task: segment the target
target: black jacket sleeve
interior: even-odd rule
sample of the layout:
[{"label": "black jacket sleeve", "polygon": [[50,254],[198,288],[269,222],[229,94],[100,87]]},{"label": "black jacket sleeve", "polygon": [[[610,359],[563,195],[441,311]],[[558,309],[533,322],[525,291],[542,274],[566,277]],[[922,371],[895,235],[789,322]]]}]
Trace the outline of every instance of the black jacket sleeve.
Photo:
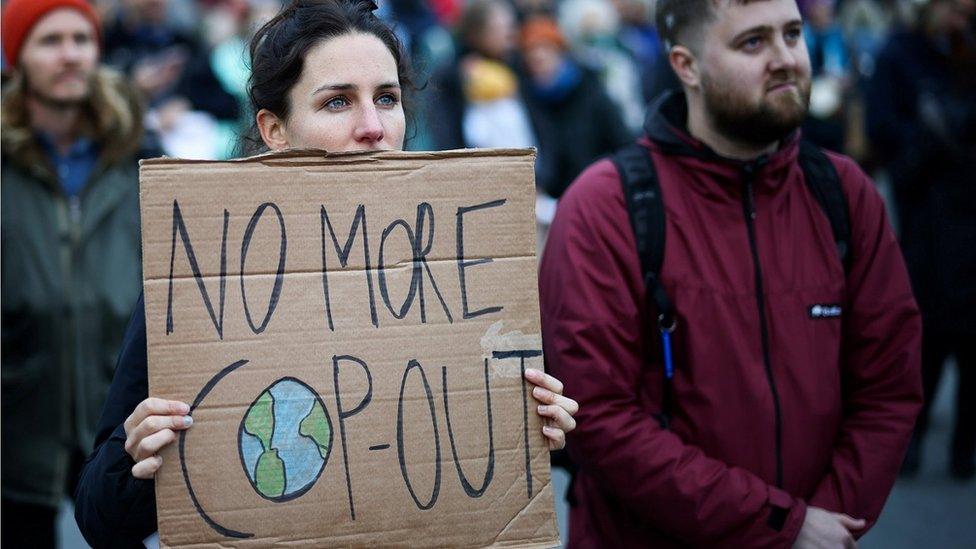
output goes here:
[{"label": "black jacket sleeve", "polygon": [[76,493],[75,518],[87,542],[95,548],[110,547],[142,547],[142,540],[157,530],[157,521],[153,480],[136,479],[131,473],[134,462],[124,448],[126,435],[122,424],[139,403],[148,396],[146,331],[144,300],[141,295],[126,330],[114,378],[96,432],[95,449],[82,468]]}]

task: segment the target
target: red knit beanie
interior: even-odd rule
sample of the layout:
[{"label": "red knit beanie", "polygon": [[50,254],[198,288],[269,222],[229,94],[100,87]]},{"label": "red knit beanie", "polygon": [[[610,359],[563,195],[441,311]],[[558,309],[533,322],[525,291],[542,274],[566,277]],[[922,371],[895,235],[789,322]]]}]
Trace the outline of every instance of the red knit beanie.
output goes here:
[{"label": "red knit beanie", "polygon": [[522,27],[520,41],[523,48],[530,48],[539,45],[551,45],[563,50],[567,49],[567,44],[557,23],[549,17],[543,16],[537,16],[528,20]]},{"label": "red knit beanie", "polygon": [[61,8],[75,9],[88,19],[94,27],[96,38],[100,38],[101,31],[99,17],[93,6],[85,0],[10,0],[2,10],[2,43],[5,56],[9,66],[16,67],[19,62],[19,55],[24,43],[35,24],[44,16],[51,11]]}]

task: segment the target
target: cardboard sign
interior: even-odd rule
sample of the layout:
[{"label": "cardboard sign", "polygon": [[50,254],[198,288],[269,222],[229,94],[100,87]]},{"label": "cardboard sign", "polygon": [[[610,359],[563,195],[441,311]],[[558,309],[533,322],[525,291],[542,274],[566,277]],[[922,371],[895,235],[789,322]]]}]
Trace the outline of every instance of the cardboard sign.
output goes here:
[{"label": "cardboard sign", "polygon": [[159,159],[142,162],[140,178],[150,395],[191,402],[194,425],[162,454],[164,465],[155,479],[161,545],[166,546],[542,546],[558,545],[547,450],[531,389],[521,378],[525,368],[542,368],[535,248],[533,152],[527,149],[426,153],[392,152],[331,155],[309,150],[224,162]]}]

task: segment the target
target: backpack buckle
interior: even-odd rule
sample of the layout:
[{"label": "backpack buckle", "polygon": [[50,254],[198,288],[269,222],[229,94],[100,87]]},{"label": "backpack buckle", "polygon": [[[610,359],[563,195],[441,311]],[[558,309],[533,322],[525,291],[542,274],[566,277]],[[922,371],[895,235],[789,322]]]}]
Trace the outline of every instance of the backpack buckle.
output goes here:
[{"label": "backpack buckle", "polygon": [[658,316],[658,326],[661,332],[670,334],[674,332],[676,328],[677,323],[676,319],[672,314],[668,313],[663,313]]}]

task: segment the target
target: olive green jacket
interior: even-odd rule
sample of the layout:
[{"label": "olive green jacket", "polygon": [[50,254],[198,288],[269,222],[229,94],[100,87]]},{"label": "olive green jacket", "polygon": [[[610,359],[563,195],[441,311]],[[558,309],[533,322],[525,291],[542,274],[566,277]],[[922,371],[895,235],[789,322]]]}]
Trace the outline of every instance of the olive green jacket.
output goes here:
[{"label": "olive green jacket", "polygon": [[112,377],[125,326],[141,290],[141,251],[138,192],[138,168],[135,154],[108,165],[101,162],[78,197],[66,198],[46,159],[33,155],[3,152],[0,206],[2,230],[2,357],[2,496],[16,501],[56,507],[64,496],[72,457],[90,452],[96,424]]}]

